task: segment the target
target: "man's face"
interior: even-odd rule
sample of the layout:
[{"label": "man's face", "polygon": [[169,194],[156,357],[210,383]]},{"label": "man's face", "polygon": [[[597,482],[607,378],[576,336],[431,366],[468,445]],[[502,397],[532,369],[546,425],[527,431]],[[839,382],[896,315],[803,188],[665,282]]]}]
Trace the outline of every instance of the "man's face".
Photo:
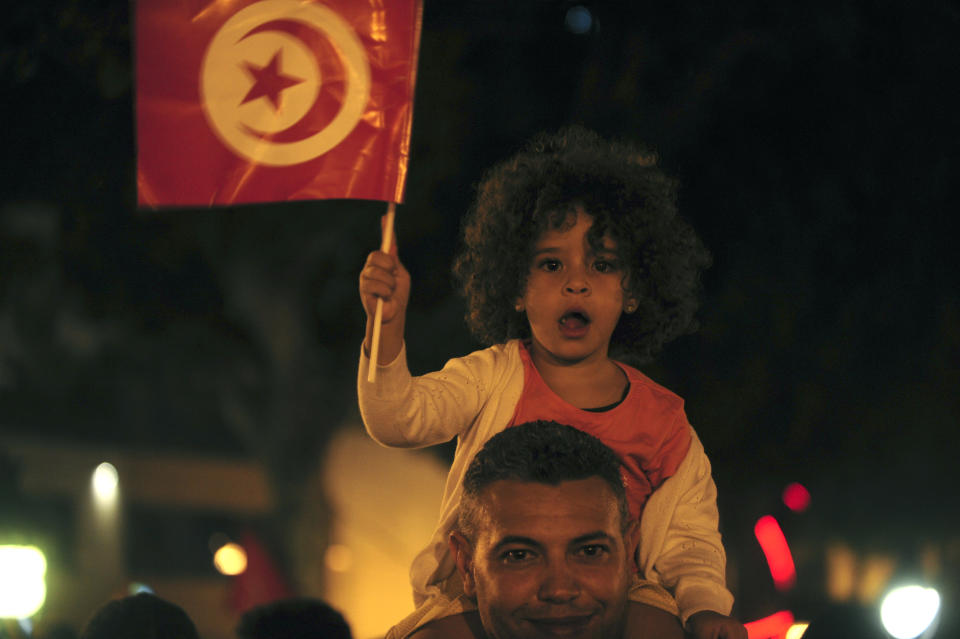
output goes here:
[{"label": "man's face", "polygon": [[586,479],[563,482],[556,486],[507,479],[493,483],[481,493],[473,545],[456,532],[450,538],[467,594],[475,597],[484,629],[492,639],[526,639],[552,637],[575,637],[583,639],[610,639],[622,636],[626,612],[626,596],[632,576],[631,556],[638,536],[634,525],[626,535],[622,532],[617,499],[608,485],[599,476]]}]

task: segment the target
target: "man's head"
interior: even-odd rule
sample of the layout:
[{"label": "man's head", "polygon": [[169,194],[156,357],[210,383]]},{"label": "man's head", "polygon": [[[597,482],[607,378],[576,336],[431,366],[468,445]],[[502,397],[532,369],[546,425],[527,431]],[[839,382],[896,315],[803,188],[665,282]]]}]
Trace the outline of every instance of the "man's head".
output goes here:
[{"label": "man's head", "polygon": [[550,422],[536,422],[509,428],[490,439],[472,461],[466,473],[457,531],[451,534],[450,545],[462,577],[466,594],[475,597],[485,632],[494,639],[520,639],[567,634],[585,639],[620,637],[626,613],[626,597],[632,575],[632,555],[638,539],[638,527],[630,518],[616,454],[595,438],[573,428]]}]

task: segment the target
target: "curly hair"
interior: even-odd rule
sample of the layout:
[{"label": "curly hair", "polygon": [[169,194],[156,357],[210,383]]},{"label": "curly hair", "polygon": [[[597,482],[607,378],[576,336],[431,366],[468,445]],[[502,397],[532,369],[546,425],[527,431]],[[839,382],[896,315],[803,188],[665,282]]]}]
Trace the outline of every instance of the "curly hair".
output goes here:
[{"label": "curly hair", "polygon": [[557,134],[540,134],[515,156],[489,169],[478,186],[477,198],[464,220],[462,248],[453,268],[467,302],[466,322],[477,339],[488,345],[531,335],[525,314],[514,311],[516,300],[524,294],[535,244],[546,230],[562,230],[573,225],[579,207],[595,220],[587,236],[592,247],[598,251],[606,234],[616,242],[618,260],[626,267],[625,294],[639,305],[634,313],[622,315],[611,337],[610,354],[637,364],[648,360],[673,338],[696,329],[694,315],[698,305],[701,272],[710,265],[711,257],[690,225],[678,215],[676,204],[677,184],[657,167],[655,154],[640,146],[606,140],[579,126],[562,129]]}]

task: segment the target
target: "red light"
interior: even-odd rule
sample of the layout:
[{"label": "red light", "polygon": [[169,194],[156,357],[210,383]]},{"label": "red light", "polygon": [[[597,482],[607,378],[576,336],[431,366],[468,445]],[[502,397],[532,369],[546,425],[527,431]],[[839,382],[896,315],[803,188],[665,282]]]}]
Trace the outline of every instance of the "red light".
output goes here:
[{"label": "red light", "polygon": [[792,510],[796,512],[802,512],[809,506],[811,498],[807,489],[799,483],[791,483],[783,490],[782,498],[785,505]]},{"label": "red light", "polygon": [[791,611],[781,611],[769,616],[752,622],[745,623],[748,635],[748,639],[785,639],[787,632],[794,622],[794,617]]},{"label": "red light", "polygon": [[790,550],[782,531],[776,519],[770,515],[766,515],[758,520],[755,526],[755,535],[764,553],[776,588],[780,590],[790,589],[794,584],[796,579],[795,567]]}]

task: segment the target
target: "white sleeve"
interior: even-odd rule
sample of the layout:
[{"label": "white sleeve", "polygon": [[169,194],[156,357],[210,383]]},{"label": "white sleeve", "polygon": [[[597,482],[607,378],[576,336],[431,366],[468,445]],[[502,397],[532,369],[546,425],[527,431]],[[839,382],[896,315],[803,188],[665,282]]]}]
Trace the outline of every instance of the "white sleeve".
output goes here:
[{"label": "white sleeve", "polygon": [[717,491],[711,473],[710,463],[696,434],[692,432],[690,449],[675,474],[666,480],[651,496],[644,510],[641,523],[641,566],[647,578],[659,582],[674,594],[681,612],[681,622],[685,624],[688,617],[697,611],[710,610],[727,615],[731,610],[734,598],[725,585],[725,553],[718,528]]},{"label": "white sleeve", "polygon": [[406,363],[405,344],[396,359],[389,364],[378,366],[376,380],[373,384],[367,381],[369,358],[361,351],[358,379],[358,399],[362,419],[369,435],[380,444],[392,447],[418,448],[446,442],[466,430],[475,420],[487,398],[503,349],[497,346],[475,352],[465,357],[452,359],[439,371],[416,377],[411,376]]}]

